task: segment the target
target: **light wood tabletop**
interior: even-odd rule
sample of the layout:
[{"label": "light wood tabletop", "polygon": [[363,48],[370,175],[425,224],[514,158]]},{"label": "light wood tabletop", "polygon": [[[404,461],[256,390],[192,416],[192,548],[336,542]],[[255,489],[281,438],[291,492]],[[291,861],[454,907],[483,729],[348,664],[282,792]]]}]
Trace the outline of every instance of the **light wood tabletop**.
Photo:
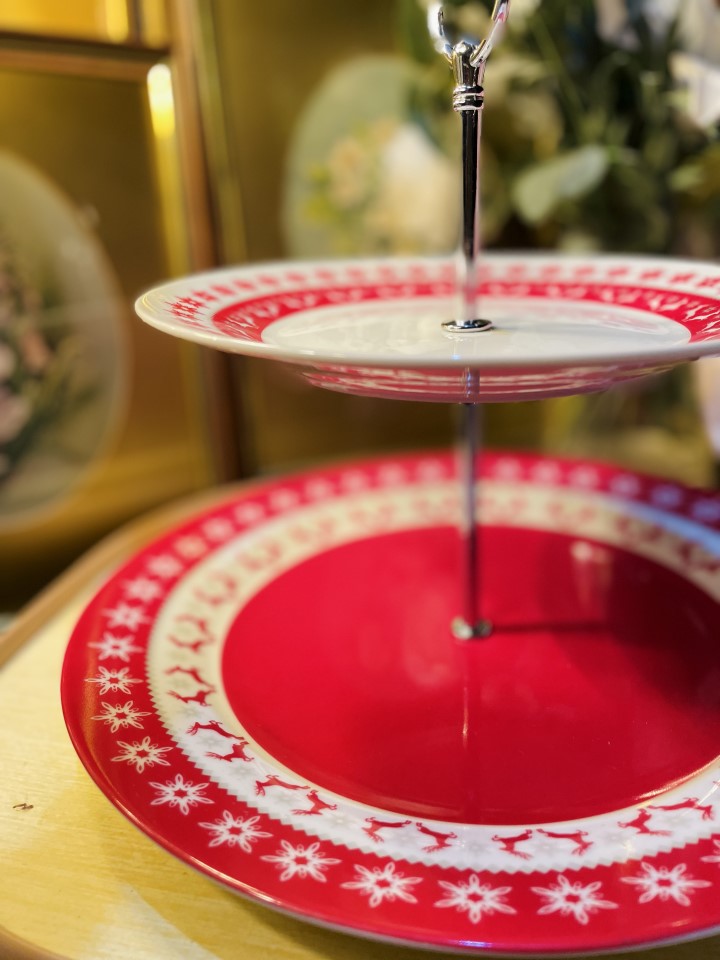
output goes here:
[{"label": "light wood tabletop", "polygon": [[[164,510],[130,526],[96,548],[31,605],[0,638],[0,904],[0,960],[312,960],[415,960],[423,954],[416,950],[375,943],[319,928],[237,897],[173,858],[134,828],[95,787],[77,759],[66,732],[60,708],[59,677],[65,647],[78,613],[107,571],[170,525],[230,493],[227,488]],[[720,955],[720,937],[631,954],[637,960],[716,960]]]}]

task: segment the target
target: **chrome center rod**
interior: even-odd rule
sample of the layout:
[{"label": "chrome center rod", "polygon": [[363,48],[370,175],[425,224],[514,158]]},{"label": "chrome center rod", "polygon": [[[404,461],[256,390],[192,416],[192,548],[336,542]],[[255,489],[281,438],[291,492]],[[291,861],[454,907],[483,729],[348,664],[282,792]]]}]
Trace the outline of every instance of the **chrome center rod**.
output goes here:
[{"label": "chrome center rod", "polygon": [[[483,41],[461,38],[453,43],[447,36],[441,4],[431,4],[428,10],[428,26],[436,48],[448,60],[454,74],[453,109],[460,114],[462,126],[462,226],[458,273],[459,306],[456,317],[443,323],[443,329],[451,336],[473,335],[493,329],[492,322],[479,316],[477,265],[481,241],[481,204],[480,171],[481,122],[484,101],[483,80],[488,56],[500,36],[508,17],[510,0],[496,0],[491,17],[491,29]],[[480,434],[480,412],[477,404],[469,402],[462,405],[458,468],[461,486],[462,512],[460,531],[462,547],[462,613],[452,623],[453,635],[463,640],[488,637],[492,625],[482,617],[480,605],[480,537],[476,499]],[[472,380],[477,375],[467,371]]]},{"label": "chrome center rod", "polygon": [[488,637],[492,629],[490,622],[482,617],[480,602],[481,557],[479,521],[476,499],[479,464],[481,408],[477,404],[465,403],[461,407],[458,456],[458,466],[461,494],[461,518],[460,525],[461,547],[461,587],[462,613],[453,620],[451,627],[453,633],[458,639],[467,640]]}]

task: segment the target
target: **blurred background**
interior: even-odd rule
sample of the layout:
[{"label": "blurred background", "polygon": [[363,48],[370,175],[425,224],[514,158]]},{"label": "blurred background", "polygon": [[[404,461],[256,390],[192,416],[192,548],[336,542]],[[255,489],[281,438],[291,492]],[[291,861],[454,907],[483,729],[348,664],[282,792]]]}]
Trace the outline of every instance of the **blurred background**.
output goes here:
[{"label": "blurred background", "polygon": [[[282,258],[442,252],[454,249],[459,212],[458,128],[450,104],[451,72],[427,42],[425,0],[368,0],[356,5],[320,0],[43,0],[1,0],[0,5],[0,609],[14,610],[101,535],[160,502],[224,481],[372,451],[447,446],[454,436],[454,411],[446,406],[353,398],[312,389],[278,365],[220,355],[173,340],[142,325],[131,312],[135,295],[162,279],[223,264]],[[510,28],[487,68],[483,150],[484,234],[489,247],[631,252],[714,259],[720,249],[720,5],[713,0],[513,0]],[[485,420],[489,445],[611,460],[696,485],[715,485],[720,408],[715,361],[702,361],[646,383],[591,397],[489,407]],[[470,34],[485,33],[488,4],[452,0],[449,11]]]}]

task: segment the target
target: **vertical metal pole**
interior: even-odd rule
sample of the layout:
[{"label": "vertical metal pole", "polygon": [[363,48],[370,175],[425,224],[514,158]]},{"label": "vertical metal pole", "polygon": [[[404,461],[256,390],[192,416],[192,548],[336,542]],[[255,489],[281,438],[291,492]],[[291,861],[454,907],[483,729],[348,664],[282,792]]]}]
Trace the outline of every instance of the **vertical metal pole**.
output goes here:
[{"label": "vertical metal pole", "polygon": [[[492,329],[492,323],[477,316],[477,261],[480,248],[481,228],[480,156],[483,95],[481,83],[484,64],[476,66],[471,62],[476,51],[471,45],[461,42],[452,49],[452,64],[456,82],[452,106],[461,115],[462,129],[462,231],[459,255],[461,259],[459,270],[460,316],[444,325],[446,331],[460,334]],[[476,501],[480,423],[480,411],[475,399],[477,391],[477,373],[468,371],[468,400],[462,406],[459,450],[459,478],[461,486],[461,543],[462,613],[453,621],[452,630],[456,637],[466,640],[488,636],[491,630],[490,623],[482,618],[480,606],[480,538]]]},{"label": "vertical metal pole", "polygon": [[[495,0],[491,18],[492,28],[482,43],[472,43],[464,39],[452,44],[446,33],[442,3],[431,3],[428,8],[428,27],[436,48],[450,63],[454,74],[453,109],[462,115],[462,229],[458,283],[460,298],[457,317],[442,324],[444,330],[452,336],[493,329],[492,322],[478,316],[476,269],[480,246],[480,157],[481,113],[484,101],[482,85],[487,59],[508,18],[510,0]],[[479,440],[479,412],[477,406],[479,388],[477,371],[467,369],[466,402],[463,406],[459,459],[459,473],[463,506],[461,533],[463,548],[463,613],[453,621],[452,628],[457,638],[468,639],[487,636],[491,630],[491,624],[481,617],[479,595],[480,549],[475,497]]]},{"label": "vertical metal pole", "polygon": [[465,640],[487,637],[491,631],[491,624],[482,617],[480,601],[480,581],[481,565],[480,532],[476,496],[479,471],[480,429],[480,406],[472,403],[464,403],[461,407],[458,454],[458,467],[461,495],[461,516],[460,525],[461,547],[461,579],[462,613],[452,622],[452,631],[457,638]]},{"label": "vertical metal pole", "polygon": [[484,65],[474,66],[471,61],[476,48],[465,42],[460,42],[453,47],[451,60],[456,83],[453,95],[453,109],[460,114],[462,126],[462,229],[459,256],[458,284],[459,294],[458,316],[442,325],[445,331],[452,334],[492,330],[492,322],[479,317],[477,310],[477,286],[476,267],[481,238],[480,219],[481,211],[480,166],[481,116],[484,98],[481,82]]},{"label": "vertical metal pole", "polygon": [[482,116],[480,109],[461,111],[462,133],[462,162],[463,166],[462,189],[462,229],[460,253],[462,260],[460,267],[461,316],[457,319],[461,320],[461,326],[477,319],[477,287],[476,268],[480,245],[480,191],[479,178],[481,122]]}]

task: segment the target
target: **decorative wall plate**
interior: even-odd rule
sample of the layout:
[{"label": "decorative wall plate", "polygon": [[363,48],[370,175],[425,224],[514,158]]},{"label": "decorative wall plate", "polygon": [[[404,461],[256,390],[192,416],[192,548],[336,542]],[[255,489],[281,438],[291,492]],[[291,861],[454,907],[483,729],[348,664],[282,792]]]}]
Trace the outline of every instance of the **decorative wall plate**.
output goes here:
[{"label": "decorative wall plate", "polygon": [[485,612],[496,626],[489,640],[454,640],[449,625],[458,603],[457,487],[451,457],[429,456],[367,462],[264,483],[191,520],[145,548],[109,578],[83,613],[67,650],[62,680],[63,708],[72,740],[90,774],[110,801],[149,836],[182,860],[248,897],[312,921],[366,936],[446,949],[524,956],[609,951],[698,936],[720,928],[720,498],[604,466],[521,456],[486,458],[481,493]]},{"label": "decorative wall plate", "polygon": [[0,153],[0,531],[36,523],[43,512],[52,512],[74,490],[86,472],[103,458],[123,418],[128,372],[122,326],[127,308],[115,273],[98,236],[70,197],[24,158],[2,149]]},{"label": "decorative wall plate", "polygon": [[311,383],[341,392],[408,399],[462,402],[519,400],[601,390],[618,383],[668,369],[679,362],[720,353],[720,267],[689,261],[624,257],[575,258],[529,254],[486,255],[481,266],[480,313],[495,329],[461,334],[445,332],[441,323],[456,316],[455,263],[448,259],[408,259],[281,263],[228,269],[178,280],[144,294],[135,305],[141,318],[167,333],[228,351],[293,363]]}]

